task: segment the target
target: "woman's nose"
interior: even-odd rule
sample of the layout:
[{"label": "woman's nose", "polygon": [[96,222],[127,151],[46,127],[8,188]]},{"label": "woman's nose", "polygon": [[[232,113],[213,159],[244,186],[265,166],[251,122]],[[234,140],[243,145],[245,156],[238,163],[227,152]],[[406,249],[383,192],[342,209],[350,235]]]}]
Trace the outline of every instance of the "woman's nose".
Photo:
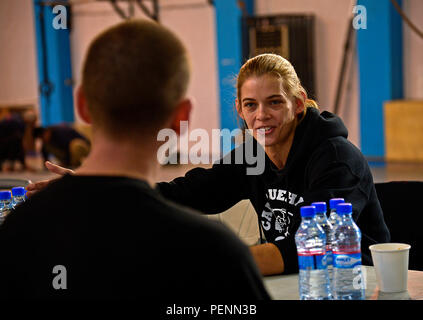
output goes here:
[{"label": "woman's nose", "polygon": [[264,120],[268,118],[269,116],[265,107],[263,104],[259,104],[257,111],[257,115],[256,116],[257,120]]}]

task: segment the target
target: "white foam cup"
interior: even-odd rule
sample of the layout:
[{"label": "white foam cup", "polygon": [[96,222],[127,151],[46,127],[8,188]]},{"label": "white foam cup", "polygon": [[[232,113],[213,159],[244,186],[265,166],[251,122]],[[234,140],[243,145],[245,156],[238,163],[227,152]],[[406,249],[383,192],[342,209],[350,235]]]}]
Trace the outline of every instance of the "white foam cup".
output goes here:
[{"label": "white foam cup", "polygon": [[394,292],[402,292],[407,290],[408,273],[409,251],[411,247],[410,245],[401,243],[382,243],[369,246],[371,253],[375,270],[377,282],[380,291],[389,293]]}]

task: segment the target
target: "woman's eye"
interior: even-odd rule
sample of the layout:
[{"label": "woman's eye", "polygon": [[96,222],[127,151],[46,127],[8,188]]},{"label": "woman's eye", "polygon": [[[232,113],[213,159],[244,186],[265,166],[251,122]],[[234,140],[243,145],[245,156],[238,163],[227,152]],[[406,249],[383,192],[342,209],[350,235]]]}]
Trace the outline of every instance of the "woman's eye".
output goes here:
[{"label": "woman's eye", "polygon": [[270,104],[273,105],[277,105],[282,103],[282,101],[280,100],[274,100],[270,101]]},{"label": "woman's eye", "polygon": [[255,106],[255,103],[249,102],[250,103],[246,103],[245,102],[244,107],[250,108]]}]

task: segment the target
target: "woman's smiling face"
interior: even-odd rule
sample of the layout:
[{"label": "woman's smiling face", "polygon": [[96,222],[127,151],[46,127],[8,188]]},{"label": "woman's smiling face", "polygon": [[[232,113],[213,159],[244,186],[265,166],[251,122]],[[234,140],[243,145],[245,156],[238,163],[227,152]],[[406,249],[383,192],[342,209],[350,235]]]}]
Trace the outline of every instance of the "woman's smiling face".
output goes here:
[{"label": "woman's smiling face", "polygon": [[297,99],[288,95],[283,86],[282,79],[271,74],[267,74],[258,77],[254,76],[248,78],[243,84],[241,88],[240,100],[236,100],[237,110],[239,115],[246,122],[248,129],[252,129],[254,137],[260,142],[260,137],[264,135],[264,145],[267,147],[283,144],[295,130],[297,115],[304,111],[304,105],[301,103],[297,103]]}]

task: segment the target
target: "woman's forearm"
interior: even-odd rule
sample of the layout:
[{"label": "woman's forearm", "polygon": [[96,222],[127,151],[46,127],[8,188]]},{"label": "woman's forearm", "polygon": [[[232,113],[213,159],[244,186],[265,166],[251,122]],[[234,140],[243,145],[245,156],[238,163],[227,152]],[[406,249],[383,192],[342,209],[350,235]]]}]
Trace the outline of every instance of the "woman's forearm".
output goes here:
[{"label": "woman's forearm", "polygon": [[263,275],[270,275],[279,274],[284,271],[284,262],[281,254],[278,248],[274,244],[270,243],[263,244],[257,245],[250,247],[250,251],[259,269]]}]

